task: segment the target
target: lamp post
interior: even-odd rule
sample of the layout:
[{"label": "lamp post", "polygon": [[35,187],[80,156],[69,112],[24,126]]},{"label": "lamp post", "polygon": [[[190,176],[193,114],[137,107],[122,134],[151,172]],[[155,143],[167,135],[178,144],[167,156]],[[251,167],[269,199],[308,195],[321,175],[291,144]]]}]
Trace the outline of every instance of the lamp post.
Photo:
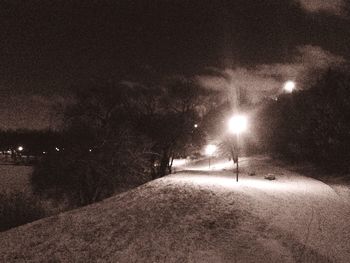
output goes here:
[{"label": "lamp post", "polygon": [[210,163],[211,157],[215,152],[217,148],[216,145],[210,144],[206,146],[205,151],[206,154],[209,158],[209,170],[210,168]]},{"label": "lamp post", "polygon": [[288,81],[286,82],[285,82],[283,87],[284,91],[288,93],[292,93],[296,87],[296,83],[293,81]]},{"label": "lamp post", "polygon": [[228,124],[229,130],[230,132],[236,135],[237,144],[236,155],[237,153],[236,162],[236,180],[238,183],[239,169],[238,159],[239,157],[239,135],[244,132],[246,131],[248,125],[248,121],[246,116],[237,114],[237,115],[232,116],[229,120]]}]

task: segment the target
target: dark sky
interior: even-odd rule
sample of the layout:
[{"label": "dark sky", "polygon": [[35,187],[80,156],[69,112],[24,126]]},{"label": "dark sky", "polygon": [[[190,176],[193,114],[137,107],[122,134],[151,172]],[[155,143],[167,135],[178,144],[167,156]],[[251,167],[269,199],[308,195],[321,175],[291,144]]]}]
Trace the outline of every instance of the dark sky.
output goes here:
[{"label": "dark sky", "polygon": [[[290,56],[298,46],[309,45],[317,46],[349,61],[350,55],[350,20],[346,13],[349,7],[344,0],[329,0],[329,4],[322,4],[325,0],[209,0],[152,0],[133,1],[129,0],[78,0],[74,1],[26,0],[0,0],[0,28],[1,32],[0,51],[0,76],[1,108],[8,107],[3,98],[16,97],[18,94],[48,98],[53,95],[69,93],[71,87],[83,80],[91,78],[113,78],[120,75],[124,78],[132,78],[143,72],[152,70],[162,74],[197,74],[208,67],[226,68],[231,67],[252,67],[263,64],[284,63],[290,60]],[[0,127],[8,127],[4,118]],[[16,120],[11,119],[12,126],[16,126]]]}]

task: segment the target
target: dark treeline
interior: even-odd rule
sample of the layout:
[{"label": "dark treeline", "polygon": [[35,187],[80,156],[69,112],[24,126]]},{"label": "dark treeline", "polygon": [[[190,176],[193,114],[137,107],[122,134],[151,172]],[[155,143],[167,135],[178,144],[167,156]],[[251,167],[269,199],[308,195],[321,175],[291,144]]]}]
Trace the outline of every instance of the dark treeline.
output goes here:
[{"label": "dark treeline", "polygon": [[215,92],[204,89],[191,80],[181,78],[170,80],[158,85],[150,85],[146,86],[134,83],[119,82],[115,83],[100,81],[81,87],[76,94],[75,101],[65,111],[63,135],[63,150],[50,153],[36,167],[32,177],[32,182],[35,192],[57,199],[65,198],[74,203],[80,205],[88,204],[102,199],[112,194],[121,184],[139,184],[165,175],[170,172],[172,159],[178,157],[185,157],[189,154],[201,148],[205,140],[205,134],[199,129],[195,129],[194,124],[201,122],[202,117],[215,103]]},{"label": "dark treeline", "polygon": [[307,161],[316,164],[321,167],[330,168],[337,172],[349,172],[350,167],[350,72],[332,69],[323,74],[312,86],[304,90],[296,92],[292,94],[285,94],[276,101],[272,101],[268,103],[257,119],[259,120],[259,133],[265,150],[294,161]]},{"label": "dark treeline", "polygon": [[[60,146],[60,150],[50,151],[35,168],[32,178],[32,182],[35,192],[56,199],[67,199],[75,204],[82,205],[92,203],[112,195],[122,184],[137,185],[170,173],[173,158],[185,157],[200,151],[207,142],[208,137],[219,136],[223,146],[224,154],[232,158],[236,149],[231,141],[228,141],[225,121],[232,113],[230,102],[220,102],[220,94],[200,87],[195,81],[181,78],[166,81],[160,84],[144,85],[127,82],[96,82],[85,85],[77,91],[74,102],[64,112],[64,128],[60,133],[59,143],[53,139],[54,143]],[[255,107],[253,112],[249,103],[241,103],[242,112],[250,112],[250,131],[241,138],[245,151],[249,153],[266,152],[295,161],[306,161],[336,169],[336,171],[349,171],[350,155],[350,80],[348,72],[337,70],[329,70],[310,87],[292,93],[279,96],[278,100],[270,100]]]},{"label": "dark treeline", "polygon": [[18,147],[23,147],[22,154],[29,155],[40,156],[44,153],[55,151],[56,147],[62,144],[62,135],[60,132],[49,130],[34,130],[18,129],[16,130],[0,130],[0,151],[4,152],[9,151],[18,151]]}]

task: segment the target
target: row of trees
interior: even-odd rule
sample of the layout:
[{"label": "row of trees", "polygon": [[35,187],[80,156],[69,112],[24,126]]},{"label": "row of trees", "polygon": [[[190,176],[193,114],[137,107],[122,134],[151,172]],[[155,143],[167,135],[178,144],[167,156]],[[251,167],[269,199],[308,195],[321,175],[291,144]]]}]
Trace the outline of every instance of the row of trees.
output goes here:
[{"label": "row of trees", "polygon": [[50,130],[33,130],[20,129],[16,130],[6,130],[0,131],[0,151],[5,152],[9,150],[17,150],[18,146],[23,146],[23,153],[27,155],[32,155],[36,156],[40,155],[44,152],[54,151],[56,146],[61,144],[61,135],[57,132]]},{"label": "row of trees", "polygon": [[[127,82],[99,82],[85,86],[77,91],[74,101],[65,111],[65,126],[61,134],[61,146],[64,151],[54,151],[46,155],[43,161],[36,167],[32,177],[32,183],[36,192],[56,199],[65,198],[80,205],[88,204],[112,195],[117,187],[124,183],[137,184],[166,175],[171,172],[172,158],[184,157],[200,150],[207,141],[208,134],[214,137],[220,135],[223,153],[231,157],[235,155],[236,147],[231,137],[223,136],[228,133],[223,130],[228,126],[223,123],[232,113],[232,107],[228,101],[220,103],[220,94],[214,91],[204,89],[191,80],[180,78],[156,85],[143,85]],[[322,165],[326,164],[349,171],[350,154],[348,150],[350,146],[350,78],[347,72],[331,69],[309,88],[295,93],[281,96],[277,101],[271,100],[256,111],[250,125],[250,135],[243,140],[249,152],[266,151],[295,160],[307,160]],[[241,109],[252,106],[242,103]],[[203,128],[197,129],[193,125],[197,123]]]},{"label": "row of trees", "polygon": [[72,202],[82,205],[94,202],[111,195],[119,185],[124,183],[135,184],[160,177],[170,172],[172,159],[176,157],[185,156],[190,152],[200,148],[205,140],[205,134],[199,129],[194,129],[194,124],[200,122],[203,116],[215,103],[215,92],[204,89],[191,80],[181,78],[169,81],[160,85],[145,86],[140,84],[120,82],[116,83],[104,82],[95,83],[84,87],[77,92],[74,103],[66,109],[62,144],[64,151],[50,153],[36,168],[32,177],[32,183],[36,192],[55,198],[67,198]]},{"label": "row of trees", "polygon": [[338,70],[329,70],[319,78],[313,86],[307,89],[291,94],[287,94],[280,97],[278,101],[270,102],[259,115],[259,133],[266,150],[280,155],[293,160],[307,160],[322,166],[330,168],[336,168],[337,171],[350,171],[350,165],[350,76],[349,72]]}]

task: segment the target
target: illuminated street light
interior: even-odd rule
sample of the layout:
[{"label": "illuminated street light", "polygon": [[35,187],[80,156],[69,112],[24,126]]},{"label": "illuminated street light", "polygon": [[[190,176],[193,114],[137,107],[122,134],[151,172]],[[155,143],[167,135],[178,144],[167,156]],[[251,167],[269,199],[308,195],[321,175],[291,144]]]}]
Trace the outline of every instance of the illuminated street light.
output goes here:
[{"label": "illuminated street light", "polygon": [[21,146],[20,145],[17,149],[19,150],[17,151],[23,151],[25,149]]},{"label": "illuminated street light", "polygon": [[246,131],[248,125],[248,121],[246,117],[242,115],[235,115],[230,119],[228,124],[229,126],[229,130],[230,132],[238,135],[239,134],[245,131]]},{"label": "illuminated street light", "polygon": [[248,126],[248,120],[246,116],[242,115],[235,115],[229,119],[228,128],[229,126],[229,131],[234,134],[236,134],[237,144],[236,154],[237,154],[235,158],[233,158],[233,161],[236,161],[236,180],[238,183],[239,169],[238,161],[239,157],[239,135],[247,130]]},{"label": "illuminated street light", "polygon": [[194,124],[194,128],[198,128],[198,124]]},{"label": "illuminated street light", "polygon": [[210,164],[211,156],[215,153],[217,148],[216,145],[214,145],[210,144],[206,146],[205,152],[206,154],[209,158],[209,170],[210,168]]},{"label": "illuminated street light", "polygon": [[295,82],[293,81],[288,81],[284,83],[283,90],[284,88],[285,92],[290,93],[292,93],[294,90],[296,86]]},{"label": "illuminated street light", "polygon": [[58,152],[61,150],[57,147],[55,147],[55,150]]}]

